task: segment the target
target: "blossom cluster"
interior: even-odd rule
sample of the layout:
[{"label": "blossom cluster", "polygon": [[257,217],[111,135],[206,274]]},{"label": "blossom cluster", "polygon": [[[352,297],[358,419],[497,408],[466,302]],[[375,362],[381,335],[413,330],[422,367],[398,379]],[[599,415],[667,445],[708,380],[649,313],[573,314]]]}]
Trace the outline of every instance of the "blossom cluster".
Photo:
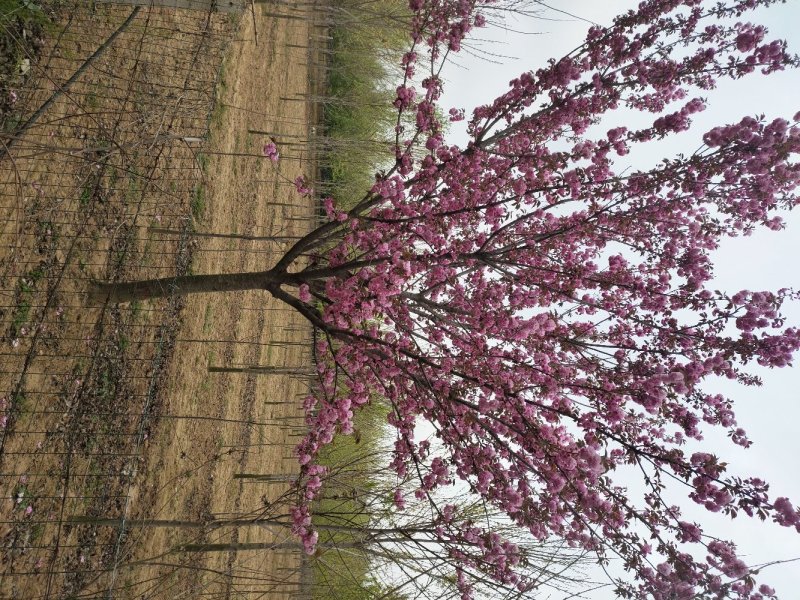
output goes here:
[{"label": "blossom cluster", "polygon": [[279,152],[276,145],[274,141],[271,141],[263,145],[262,151],[263,155],[268,158],[273,162],[277,162],[280,157]]}]

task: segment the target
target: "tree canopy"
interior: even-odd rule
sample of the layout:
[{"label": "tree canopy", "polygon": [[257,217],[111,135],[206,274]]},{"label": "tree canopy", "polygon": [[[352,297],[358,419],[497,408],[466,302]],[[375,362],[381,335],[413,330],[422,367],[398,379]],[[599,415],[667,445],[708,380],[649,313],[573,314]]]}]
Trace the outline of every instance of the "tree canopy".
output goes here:
[{"label": "tree canopy", "polygon": [[[692,128],[692,116],[708,108],[702,94],[722,79],[742,79],[799,65],[782,40],[770,40],[764,27],[746,22],[748,13],[774,0],[646,0],[606,28],[590,27],[584,43],[566,56],[514,78],[506,92],[468,117],[469,144],[462,148],[445,143],[443,115],[454,121],[467,118],[458,110],[440,111],[441,64],[505,4],[486,0],[412,0],[411,46],[401,59],[405,79],[397,89],[396,161],[348,209],[324,200],[327,221],[293,245],[274,266],[232,286],[262,288],[302,313],[318,331],[315,353],[319,384],[305,402],[309,432],[298,447],[303,495],[294,512],[295,530],[311,553],[317,540],[308,512],[325,472],[314,460],[337,432],[351,433],[353,412],[379,396],[387,400],[396,439],[391,466],[400,480],[416,479],[415,494],[435,511],[437,543],[458,563],[457,579],[463,598],[471,597],[471,574],[491,575],[500,585],[524,591],[534,585],[520,569],[518,547],[437,501],[436,489],[458,480],[539,541],[555,537],[605,558],[620,557],[631,578],[616,584],[622,598],[772,598],[772,589],[756,580],[732,543],[709,536],[661,497],[666,479],[685,483],[686,500],[732,517],[741,513],[800,530],[800,512],[788,498],[769,496],[767,483],[756,476],[735,474],[712,453],[686,450],[687,440],[700,440],[706,428],[725,428],[733,444],[750,444],[728,397],[708,391],[703,381],[720,376],[755,386],[746,366],[786,367],[800,346],[800,330],[786,325],[780,307],[799,295],[790,289],[725,294],[711,289],[712,253],[726,237],[746,235],[758,227],[781,229],[781,211],[795,207],[800,176],[800,116],[769,121],[753,115],[706,130],[696,151],[666,158],[650,171],[620,171],[614,162],[647,144]],[[652,115],[646,128],[615,127],[598,136],[596,124],[621,107]],[[615,481],[615,469],[634,464],[648,491],[637,499]],[[437,446],[415,439],[415,429],[423,421],[434,427]],[[153,284],[117,287],[116,300],[130,299]],[[405,491],[398,488],[394,504],[402,511]],[[302,180],[297,193],[312,193]]]}]

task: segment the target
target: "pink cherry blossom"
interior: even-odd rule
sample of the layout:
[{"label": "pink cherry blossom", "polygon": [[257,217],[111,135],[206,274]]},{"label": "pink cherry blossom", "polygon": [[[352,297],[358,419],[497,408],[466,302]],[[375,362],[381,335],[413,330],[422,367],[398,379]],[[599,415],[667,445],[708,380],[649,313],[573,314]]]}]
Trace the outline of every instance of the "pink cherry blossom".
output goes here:
[{"label": "pink cherry blossom", "polygon": [[279,158],[279,152],[276,145],[274,141],[271,141],[263,145],[262,153],[273,162],[278,162]]}]

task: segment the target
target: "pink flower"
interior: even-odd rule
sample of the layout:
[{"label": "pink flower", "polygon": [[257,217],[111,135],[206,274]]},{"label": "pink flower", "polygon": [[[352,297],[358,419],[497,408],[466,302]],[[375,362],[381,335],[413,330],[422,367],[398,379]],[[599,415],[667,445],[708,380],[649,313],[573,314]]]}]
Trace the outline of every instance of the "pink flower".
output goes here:
[{"label": "pink flower", "polygon": [[304,176],[298,176],[294,181],[294,185],[297,192],[302,196],[311,196],[313,193],[313,189],[309,187]]},{"label": "pink flower", "polygon": [[318,534],[315,530],[303,537],[303,545],[305,552],[309,555],[313,555],[315,551],[318,538]]},{"label": "pink flower", "polygon": [[262,150],[263,154],[273,162],[277,162],[279,159],[279,153],[276,144],[271,141],[264,145]]}]

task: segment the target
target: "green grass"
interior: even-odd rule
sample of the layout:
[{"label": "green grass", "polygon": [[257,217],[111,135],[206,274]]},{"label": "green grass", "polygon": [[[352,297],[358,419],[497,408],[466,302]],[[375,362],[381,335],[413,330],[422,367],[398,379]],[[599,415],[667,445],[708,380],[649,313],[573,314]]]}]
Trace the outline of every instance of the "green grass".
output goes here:
[{"label": "green grass", "polygon": [[125,352],[130,346],[130,341],[128,337],[124,334],[120,334],[117,341],[120,352]]},{"label": "green grass", "polygon": [[12,399],[10,412],[12,416],[17,420],[21,415],[27,411],[28,405],[28,399],[26,395],[22,392],[17,392]]},{"label": "green grass", "polygon": [[208,334],[210,332],[211,328],[213,312],[213,308],[211,303],[208,303],[205,309],[203,321],[202,330],[204,334]]},{"label": "green grass", "polygon": [[92,197],[93,191],[93,186],[87,182],[82,189],[81,193],[79,197],[79,203],[82,208],[86,207],[90,202]]},{"label": "green grass", "polygon": [[31,306],[29,301],[26,297],[18,301],[13,314],[11,328],[11,334],[13,338],[17,337],[22,329],[29,319]]},{"label": "green grass", "polygon": [[20,483],[15,486],[12,492],[12,499],[14,503],[14,509],[18,511],[23,511],[32,504],[34,498],[26,485]]},{"label": "green grass", "polygon": [[47,18],[40,2],[36,2],[32,0],[0,0],[0,18],[5,19],[17,18],[26,21],[31,21],[41,23],[47,22]]},{"label": "green grass", "polygon": [[[325,132],[330,141],[324,174],[329,180],[328,192],[342,208],[350,206],[359,200],[374,182],[374,173],[393,161],[393,152],[387,140],[392,138],[398,112],[392,105],[400,78],[394,67],[409,44],[407,20],[408,16],[407,2],[397,0],[387,0],[379,5],[384,17],[369,15],[331,28],[332,50],[327,95],[332,100],[325,105],[323,115]],[[357,15],[360,3],[355,0],[342,0],[342,7]]]},{"label": "green grass", "polygon": [[199,184],[194,188],[191,200],[190,208],[193,219],[196,222],[200,221],[205,213],[206,208],[205,187],[201,184]]},{"label": "green grass", "polygon": [[[382,402],[376,400],[355,414],[355,431],[353,435],[337,435],[331,444],[323,449],[318,462],[336,473],[336,485],[327,484],[321,498],[316,502],[312,512],[314,525],[332,525],[353,528],[365,528],[375,524],[376,518],[369,507],[365,509],[362,499],[369,490],[375,490],[379,482],[374,474],[381,470],[376,457],[385,433],[387,408]],[[381,597],[384,591],[371,574],[370,554],[367,548],[361,550],[348,547],[341,550],[334,548],[327,549],[314,559],[313,565],[315,586],[313,597],[317,600],[331,600],[345,598],[356,600],[371,600]],[[361,541],[357,532],[322,531],[320,541],[325,544],[352,544]],[[398,596],[387,596],[386,599],[397,600]]]},{"label": "green grass", "polygon": [[98,397],[104,400],[109,400],[113,398],[115,394],[117,385],[116,384],[115,378],[109,369],[106,368],[101,372],[96,391]]},{"label": "green grass", "polygon": [[129,305],[129,309],[132,321],[136,322],[141,315],[142,311],[142,306],[140,301],[134,299]]},{"label": "green grass", "polygon": [[128,184],[123,200],[123,204],[128,205],[136,204],[140,199],[142,192],[142,188],[139,175],[133,167],[128,176]]},{"label": "green grass", "polygon": [[196,158],[197,162],[200,168],[203,173],[207,173],[208,171],[209,160],[209,156],[202,152],[198,152]]},{"label": "green grass", "polygon": [[17,338],[20,334],[22,329],[29,322],[32,305],[32,297],[35,292],[37,283],[45,276],[44,269],[37,267],[19,279],[16,292],[16,303],[12,315],[10,330],[11,338]]}]

